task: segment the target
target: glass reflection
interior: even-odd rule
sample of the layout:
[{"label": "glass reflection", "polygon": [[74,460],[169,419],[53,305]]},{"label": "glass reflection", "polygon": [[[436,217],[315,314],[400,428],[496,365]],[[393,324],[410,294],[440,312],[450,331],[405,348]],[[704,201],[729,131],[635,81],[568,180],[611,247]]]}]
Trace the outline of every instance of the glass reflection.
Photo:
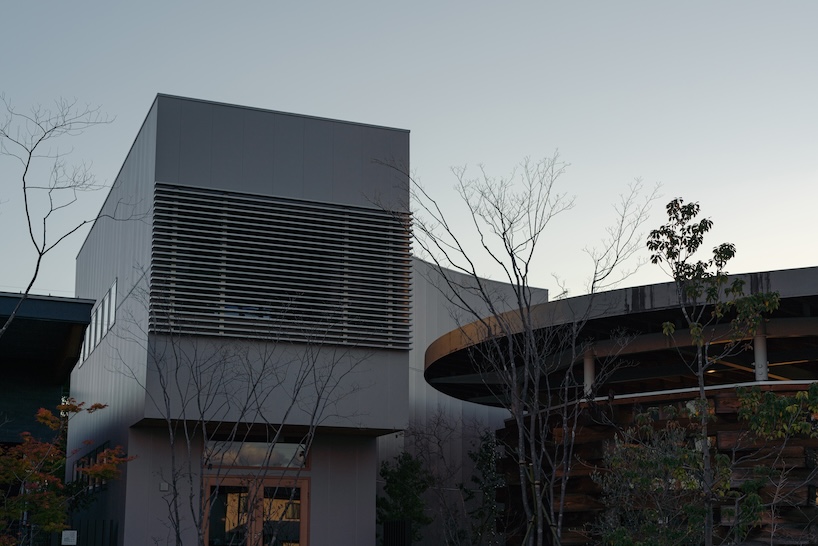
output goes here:
[{"label": "glass reflection", "polygon": [[248,526],[250,522],[248,506],[249,502],[249,492],[246,486],[211,486],[210,491],[210,497],[211,501],[209,519],[208,546],[236,546],[246,544]]},{"label": "glass reflection", "polygon": [[262,442],[228,442],[208,441],[206,448],[207,464],[215,466],[262,467],[303,467],[305,463],[305,448],[303,444],[297,443],[288,443],[280,442],[273,444]]}]

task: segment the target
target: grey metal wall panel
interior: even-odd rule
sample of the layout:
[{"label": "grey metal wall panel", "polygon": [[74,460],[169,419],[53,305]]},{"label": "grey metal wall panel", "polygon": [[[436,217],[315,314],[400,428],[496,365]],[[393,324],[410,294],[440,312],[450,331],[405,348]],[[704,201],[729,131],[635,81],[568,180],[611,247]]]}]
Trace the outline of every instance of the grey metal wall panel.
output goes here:
[{"label": "grey metal wall panel", "polygon": [[[103,215],[112,216],[118,220],[101,219],[93,225],[77,257],[76,278],[76,294],[99,301],[117,280],[116,321],[83,363],[76,366],[71,375],[71,395],[79,401],[108,404],[108,409],[90,414],[79,413],[73,420],[68,435],[68,451],[67,469],[69,473],[75,460],[106,441],[127,448],[127,427],[143,417],[145,394],[143,387],[145,379],[146,345],[139,335],[147,333],[147,306],[137,300],[139,294],[147,294],[147,275],[150,264],[152,189],[156,171],[158,103],[154,102],[114,182],[101,211]],[[119,518],[124,514],[124,496],[116,494],[120,484],[112,484],[107,500],[102,506],[102,517]],[[93,445],[85,445],[86,440],[93,441]]]},{"label": "grey metal wall panel", "polygon": [[[386,208],[400,208],[387,201],[394,196],[399,195],[408,195],[408,188],[400,182],[406,177],[401,176],[395,165],[398,159],[395,155],[395,141],[400,134],[382,129],[374,129],[363,132],[363,139],[361,165],[361,196],[368,201]],[[406,206],[406,202],[396,204]]]},{"label": "grey metal wall panel", "polygon": [[311,519],[309,545],[337,544],[363,546],[374,546],[376,537],[375,512],[376,486],[375,482],[376,454],[374,439],[344,436],[317,437],[313,458],[313,468],[311,474]]},{"label": "grey metal wall panel", "polygon": [[394,210],[409,210],[410,181],[409,177],[410,169],[410,145],[408,133],[394,132],[384,137],[389,140],[391,154],[389,158],[392,175],[382,174],[385,178],[383,184],[392,190],[391,197],[396,201],[383,203]]},{"label": "grey metal wall panel", "polygon": [[211,165],[211,179],[214,186],[219,187],[231,186],[241,179],[243,168],[242,164],[244,153],[244,117],[235,115],[226,109],[213,109],[212,135],[213,151]]},{"label": "grey metal wall panel", "polygon": [[321,120],[307,118],[304,122],[304,176],[305,198],[326,202],[332,201],[333,159],[333,130],[332,125]]},{"label": "grey metal wall panel", "polygon": [[[158,101],[160,106],[156,180],[162,182],[267,195],[300,198],[375,208],[385,203],[397,203],[398,210],[408,210],[408,180],[409,136],[407,131],[260,110],[173,97],[159,96]],[[373,159],[389,161],[405,167],[404,173],[372,165]],[[242,148],[241,171],[236,171],[236,145],[240,140]],[[234,136],[241,129],[242,137]]]},{"label": "grey metal wall panel", "polygon": [[[372,157],[390,152],[408,162],[408,132],[170,97],[158,96],[104,205],[111,211],[127,205],[142,215],[139,221],[94,225],[77,260],[77,294],[98,300],[117,278],[117,322],[72,377],[72,393],[82,400],[111,403],[107,410],[73,420],[68,444],[83,454],[82,440],[89,438],[161,455],[156,465],[147,457],[109,490],[106,515],[128,523],[122,526],[141,534],[123,544],[140,544],[164,531],[147,511],[127,510],[127,506],[161,506],[155,474],[168,455],[152,440],[129,435],[128,430],[145,417],[181,416],[182,394],[171,396],[171,409],[152,403],[161,397],[155,358],[167,345],[167,337],[149,335],[148,295],[151,291],[154,192],[164,183],[182,191],[210,188],[239,194],[245,200],[293,196],[320,201],[298,205],[317,210],[323,234],[309,233],[309,223],[292,210],[272,211],[266,202],[258,205],[262,215],[281,214],[281,224],[321,244],[328,220],[343,217],[349,205],[364,207],[344,229],[345,240],[359,240],[348,268],[323,267],[327,254],[307,265],[319,268],[304,277],[317,286],[320,275],[348,276],[347,284],[363,295],[343,308],[366,309],[350,325],[370,324],[377,305],[408,298],[408,247],[390,265],[376,259],[384,252],[371,250],[377,242],[361,227],[383,214],[367,195],[383,190],[407,212],[408,185],[398,183],[368,167]],[[337,361],[340,374],[323,411],[321,426],[368,434],[401,428],[408,421],[408,306],[403,305],[397,326],[370,328],[374,337],[382,338],[395,329],[399,339],[387,349],[320,343],[234,338],[239,347],[233,356],[245,354],[244,371],[217,383],[211,373],[224,414],[204,416],[222,421],[310,423],[314,418],[306,398],[285,420],[286,394],[292,392],[293,372],[304,359],[314,358],[319,376]],[[338,525],[336,536],[351,537],[348,543],[374,544],[375,440],[360,437],[325,441],[324,455],[316,454],[314,484],[321,475],[324,502],[314,506]],[[237,410],[241,382],[249,380],[261,365],[285,367],[287,374],[271,377],[265,396],[274,393],[251,415]],[[244,264],[256,280],[273,275],[266,266],[253,268],[254,253],[227,252],[225,262]],[[224,216],[233,231],[255,237],[250,211],[239,209]],[[188,344],[213,344],[198,354],[199,359],[224,356],[225,340],[191,335]],[[253,243],[268,251],[278,244],[298,264],[297,248],[286,249],[287,236],[276,241],[254,238]],[[391,297],[378,288],[365,285],[372,276],[403,286]],[[248,314],[255,302],[215,318],[226,323]],[[245,289],[254,283],[246,280],[230,284],[230,295],[247,299]],[[331,529],[314,515],[314,544]],[[191,376],[181,375],[185,388],[201,397]],[[300,275],[291,275],[279,283],[297,285]],[[168,268],[178,276],[180,262],[169,261]],[[391,257],[403,241],[385,251]],[[174,223],[172,210],[161,221]],[[332,516],[343,504],[344,516]],[[331,237],[327,252],[338,246]],[[397,240],[407,234],[394,230]],[[176,250],[191,253],[183,244]]]},{"label": "grey metal wall panel", "polygon": [[[166,429],[134,427],[129,430],[129,455],[136,455],[135,459],[126,465],[127,474],[116,481],[125,485],[126,509],[121,520],[121,545],[126,546],[140,546],[152,544],[169,544],[168,536],[174,534],[170,521],[169,494],[160,490],[160,483],[172,483],[171,448]],[[192,475],[178,479],[176,483],[179,490],[179,497],[186,500],[181,503],[179,527],[183,544],[198,544],[197,526],[190,509],[199,509],[199,474],[196,463],[201,455],[201,437],[197,435],[191,439],[190,454],[182,441],[178,442],[176,452],[177,460],[185,461],[190,455],[194,462]],[[187,499],[193,499],[189,505]]]},{"label": "grey metal wall panel", "polygon": [[215,107],[211,104],[194,101],[183,101],[181,107],[180,141],[179,156],[179,177],[177,182],[184,185],[191,185],[210,188],[221,187],[212,180],[212,159],[214,150],[213,133],[213,117]]},{"label": "grey metal wall panel", "polygon": [[239,112],[244,124],[242,167],[240,182],[240,186],[233,185],[233,189],[268,196],[273,194],[273,169],[275,153],[274,132],[276,117],[273,113],[245,109]]},{"label": "grey metal wall panel", "polygon": [[[298,478],[306,480],[308,489],[309,545],[336,544],[363,546],[375,546],[375,474],[373,470],[376,463],[375,442],[373,438],[318,434],[315,440],[310,455],[310,467],[299,472]],[[138,458],[128,464],[127,474],[115,483],[127,485],[127,509],[122,524],[123,546],[142,546],[146,544],[165,544],[171,529],[168,494],[160,490],[160,482],[170,482],[170,448],[167,433],[164,429],[135,427],[129,430],[131,453]],[[194,467],[194,476],[184,475],[178,482],[182,499],[181,514],[182,540],[184,544],[195,544],[197,540],[196,527],[190,514],[191,506],[195,511],[201,506],[198,491],[187,489],[190,483],[198,485],[200,476],[219,473],[222,477],[229,475],[252,477],[256,475],[273,480],[282,473],[273,469],[264,469],[256,472],[248,469],[200,471]],[[188,455],[181,447],[176,455],[185,460]],[[196,451],[200,439],[195,437],[192,446]],[[194,461],[199,453],[194,451]]]},{"label": "grey metal wall panel", "polygon": [[[205,422],[244,422],[265,424],[308,425],[319,420],[321,427],[337,427],[356,430],[377,429],[384,431],[402,428],[407,420],[407,352],[340,348],[331,346],[279,343],[274,340],[236,340],[199,336],[151,336],[145,389],[152,394],[145,408],[145,418],[201,419]],[[195,408],[208,408],[208,414],[200,416]],[[171,382],[169,386],[162,386],[162,380]],[[256,393],[255,399],[247,393]]]},{"label": "grey metal wall panel", "polygon": [[91,228],[77,256],[75,289],[77,296],[97,300],[104,295],[115,279],[120,279],[119,301],[141,275],[139,267],[145,268],[149,267],[151,224],[152,189],[155,167],[155,154],[157,134],[157,109],[154,103],[122,166],[100,211],[100,218]]},{"label": "grey metal wall panel", "polygon": [[305,198],[307,192],[304,182],[304,118],[299,116],[277,115],[274,129],[275,139],[275,148],[273,170],[273,195],[301,199]]},{"label": "grey metal wall panel", "polygon": [[156,118],[156,140],[155,151],[156,163],[154,180],[172,183],[179,179],[180,134],[181,120],[181,107],[183,101],[170,97],[158,96],[155,102]]},{"label": "grey metal wall panel", "polygon": [[332,197],[333,201],[353,203],[359,206],[373,206],[365,195],[362,186],[362,163],[364,154],[362,146],[362,128],[354,125],[339,123],[335,123],[333,127],[333,164]]}]

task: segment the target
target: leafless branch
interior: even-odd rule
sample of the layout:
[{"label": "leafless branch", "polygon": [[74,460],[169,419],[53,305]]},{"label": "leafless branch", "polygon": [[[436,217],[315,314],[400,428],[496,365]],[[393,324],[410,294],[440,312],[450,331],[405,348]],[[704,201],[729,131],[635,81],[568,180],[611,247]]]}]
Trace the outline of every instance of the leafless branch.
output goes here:
[{"label": "leafless branch", "polygon": [[[441,280],[437,285],[453,309],[465,319],[460,330],[471,342],[470,354],[485,386],[513,418],[517,436],[510,446],[517,463],[521,493],[520,500],[528,526],[524,543],[540,545],[550,540],[558,540],[562,529],[565,487],[574,458],[572,441],[587,394],[575,374],[576,365],[592,341],[581,337],[585,325],[595,311],[593,295],[633,273],[623,267],[641,245],[641,230],[657,191],[644,195],[641,182],[633,183],[615,208],[615,220],[598,247],[585,249],[592,262],[592,273],[588,284],[589,298],[575,310],[566,304],[570,320],[549,320],[543,307],[543,293],[530,285],[536,257],[548,251],[539,245],[552,220],[573,208],[575,200],[559,190],[559,183],[568,166],[556,154],[535,162],[528,159],[507,178],[493,178],[481,166],[479,176],[470,179],[465,168],[453,169],[457,190],[467,211],[468,228],[458,226],[430,193],[410,177],[415,211],[413,225],[416,244]],[[505,289],[485,279],[479,269],[487,263],[500,272]],[[560,429],[562,441],[553,442],[555,427]],[[472,250],[466,240],[477,240],[477,250]],[[616,365],[613,361],[604,363],[607,369]]]},{"label": "leafless branch", "polygon": [[[100,112],[100,108],[80,104],[77,100],[57,99],[52,107],[37,105],[26,111],[17,110],[5,95],[0,94],[0,100],[6,112],[0,124],[0,155],[15,160],[19,165],[18,195],[22,202],[26,224],[25,230],[35,257],[35,264],[29,280],[16,306],[0,329],[1,338],[16,316],[39,276],[44,257],[66,239],[87,225],[96,221],[99,217],[77,221],[71,228],[54,233],[53,225],[59,214],[69,209],[77,202],[79,193],[100,189],[105,186],[97,183],[91,169],[91,165],[86,163],[70,166],[66,162],[66,156],[71,152],[60,151],[59,144],[63,138],[80,136],[87,130],[114,121]],[[49,175],[40,176],[40,163],[50,164]]]}]

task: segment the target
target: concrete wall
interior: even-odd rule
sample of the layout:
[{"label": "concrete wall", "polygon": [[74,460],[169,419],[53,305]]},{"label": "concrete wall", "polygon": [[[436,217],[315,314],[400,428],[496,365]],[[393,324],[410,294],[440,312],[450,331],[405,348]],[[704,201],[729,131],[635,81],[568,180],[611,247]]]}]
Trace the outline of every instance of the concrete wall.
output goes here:
[{"label": "concrete wall", "polygon": [[[531,313],[535,328],[568,323],[585,316],[589,319],[594,319],[662,310],[677,310],[679,305],[675,284],[670,282],[601,292],[592,296],[579,296],[532,307]],[[818,267],[730,275],[730,279],[740,279],[744,281],[744,294],[774,291],[783,299],[815,294],[818,289]]]}]

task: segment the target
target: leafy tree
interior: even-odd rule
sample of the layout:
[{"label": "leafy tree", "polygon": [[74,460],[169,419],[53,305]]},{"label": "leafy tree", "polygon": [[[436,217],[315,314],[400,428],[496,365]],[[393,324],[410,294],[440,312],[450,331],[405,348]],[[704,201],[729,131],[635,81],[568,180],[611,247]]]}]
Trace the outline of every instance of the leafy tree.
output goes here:
[{"label": "leafy tree", "polygon": [[[601,487],[603,501],[607,508],[595,525],[594,530],[604,544],[615,546],[648,546],[656,544],[667,544],[696,546],[704,542],[704,522],[706,518],[701,489],[702,459],[696,446],[699,439],[695,415],[684,408],[681,413],[672,405],[662,409],[652,408],[636,416],[633,425],[620,433],[607,448],[603,458],[604,472],[595,472],[592,477]],[[715,488],[723,492],[730,488],[730,467],[728,458],[720,457],[716,459],[714,478]]]},{"label": "leafy tree", "polygon": [[781,395],[771,391],[762,392],[757,386],[751,389],[744,388],[740,390],[741,405],[739,411],[739,416],[748,423],[751,431],[760,438],[767,440],[782,439],[793,436],[812,438],[818,437],[818,429],[814,416],[818,415],[818,383],[812,383],[807,390],[798,392],[791,396]]},{"label": "leafy tree", "polygon": [[394,463],[383,461],[379,473],[384,482],[383,490],[386,496],[377,496],[377,522],[381,524],[393,521],[408,521],[411,526],[411,540],[415,542],[421,540],[421,528],[434,521],[426,512],[426,505],[423,499],[423,494],[433,485],[433,478],[419,460],[404,450],[396,457]]},{"label": "leafy tree", "polygon": [[468,455],[475,467],[470,486],[461,485],[465,501],[478,500],[477,504],[467,512],[470,520],[469,538],[471,544],[493,546],[501,543],[496,531],[497,521],[503,512],[496,499],[498,490],[505,486],[505,479],[498,469],[498,441],[493,431],[485,431],[480,435],[479,442],[476,448],[469,451]]},{"label": "leafy tree", "polygon": [[[668,222],[650,233],[647,244],[653,263],[664,266],[673,279],[678,303],[689,339],[676,341],[677,325],[672,322],[663,323],[663,332],[679,347],[693,346],[692,357],[678,351],[696,378],[699,396],[689,406],[684,426],[672,419],[663,429],[647,424],[628,430],[615,442],[605,459],[609,473],[597,480],[602,484],[608,508],[603,534],[611,544],[647,544],[664,537],[659,543],[700,544],[711,546],[716,536],[739,543],[759,517],[762,506],[759,490],[764,482],[751,476],[738,488],[730,488],[731,469],[737,462],[736,456],[717,452],[710,441],[711,407],[705,391],[705,374],[714,363],[743,348],[743,340],[754,335],[765,314],[778,308],[778,293],[761,293],[745,296],[743,279],[728,277],[725,267],[736,251],[734,244],[724,243],[713,248],[711,258],[697,259],[705,235],[712,227],[712,221],[706,218],[696,221],[700,208],[698,203],[686,203],[681,199],[675,199],[667,205]],[[624,496],[632,498],[638,508],[629,522],[622,509]],[[724,517],[720,530],[714,525],[717,506]],[[729,321],[729,328],[716,327]],[[755,466],[760,472],[765,464]]]},{"label": "leafy tree", "polygon": [[100,403],[87,406],[70,398],[56,408],[57,414],[42,407],[36,414],[36,420],[55,432],[51,440],[40,440],[26,432],[22,433],[22,443],[0,449],[0,546],[31,544],[38,535],[46,534],[64,529],[69,510],[88,502],[92,493],[85,485],[85,481],[108,480],[117,479],[120,465],[130,460],[119,446],[102,450],[93,462],[77,470],[88,480],[80,480],[68,483],[64,482],[66,454],[65,442],[68,423],[72,416],[82,412],[92,413],[106,407]]},{"label": "leafy tree", "polygon": [[[787,518],[779,517],[786,512],[792,520],[799,521],[799,533],[813,544],[818,537],[813,526],[815,522],[814,507],[814,484],[818,476],[818,470],[815,466],[814,452],[806,448],[818,435],[815,418],[818,413],[818,383],[812,383],[808,389],[790,393],[763,391],[757,386],[739,389],[739,417],[747,426],[749,439],[756,451],[745,458],[753,461],[752,474],[754,484],[759,490],[759,510],[767,513],[768,530],[772,541],[781,526],[787,524]],[[803,453],[803,459],[787,459],[793,450],[798,454]]]},{"label": "leafy tree", "polygon": [[[706,491],[702,489],[703,463],[700,446],[703,442],[695,404],[651,409],[635,416],[634,425],[621,432],[608,447],[604,455],[604,471],[595,473],[592,478],[601,488],[606,510],[592,529],[603,544],[614,546],[645,546],[653,544],[699,545],[706,542]],[[818,438],[813,416],[818,412],[818,382],[807,389],[790,394],[761,390],[758,386],[738,389],[738,437],[732,448],[713,452],[714,486],[710,494],[719,510],[721,532],[714,532],[722,544],[742,544],[754,529],[765,532],[774,543],[779,526],[787,520],[780,517],[783,513],[797,514],[793,521],[810,522],[812,508],[803,506],[804,493],[818,476],[818,472],[806,460],[798,461],[793,452],[807,440]],[[790,535],[785,539],[802,543],[810,537],[809,523],[800,523],[799,536]]]}]

